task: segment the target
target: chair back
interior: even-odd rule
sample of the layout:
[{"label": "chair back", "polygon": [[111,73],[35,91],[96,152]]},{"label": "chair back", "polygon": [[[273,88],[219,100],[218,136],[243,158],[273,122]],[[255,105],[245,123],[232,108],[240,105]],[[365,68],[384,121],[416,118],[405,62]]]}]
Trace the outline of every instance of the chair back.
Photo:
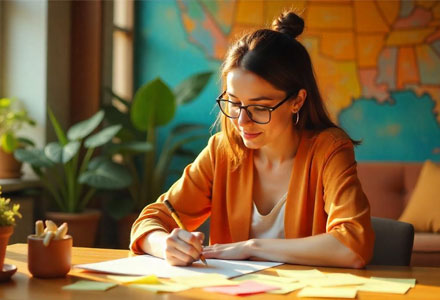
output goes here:
[{"label": "chair back", "polygon": [[375,217],[371,217],[372,224],[375,234],[375,241],[373,257],[369,265],[386,265],[405,266],[409,266],[412,252],[414,237],[414,228],[412,224],[406,223],[391,219]]}]

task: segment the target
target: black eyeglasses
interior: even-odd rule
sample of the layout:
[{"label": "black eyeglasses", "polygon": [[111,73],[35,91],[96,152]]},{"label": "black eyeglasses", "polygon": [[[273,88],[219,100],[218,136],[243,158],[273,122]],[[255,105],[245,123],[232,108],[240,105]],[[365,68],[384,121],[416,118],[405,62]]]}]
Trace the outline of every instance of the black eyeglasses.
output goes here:
[{"label": "black eyeglasses", "polygon": [[222,94],[217,97],[216,101],[219,106],[221,111],[226,117],[234,119],[239,118],[242,109],[244,109],[251,120],[256,123],[261,124],[268,124],[271,120],[271,113],[292,97],[296,93],[291,93],[285,98],[280,102],[276,105],[271,107],[267,106],[253,104],[244,106],[239,103],[228,100],[221,98],[225,95],[226,91],[225,90]]}]

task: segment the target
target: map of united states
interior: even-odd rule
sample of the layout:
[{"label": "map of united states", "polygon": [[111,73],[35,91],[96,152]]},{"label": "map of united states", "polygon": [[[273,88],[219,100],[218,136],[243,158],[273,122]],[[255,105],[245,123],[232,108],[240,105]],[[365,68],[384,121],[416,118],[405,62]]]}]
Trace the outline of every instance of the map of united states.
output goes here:
[{"label": "map of united states", "polygon": [[[425,142],[428,156],[439,154],[440,144],[440,1],[248,1],[178,0],[178,5],[182,24],[190,42],[198,47],[208,59],[221,61],[229,45],[244,33],[257,28],[269,27],[271,22],[282,10],[294,8],[305,20],[306,27],[300,39],[310,53],[318,82],[329,112],[333,119],[353,134],[367,140],[391,137],[397,140],[405,135],[420,135],[416,132],[407,132],[406,118],[396,114],[396,119],[389,119],[388,108],[408,110],[408,105],[414,105],[413,101],[418,101],[423,110],[418,113],[425,114],[425,123],[420,130],[427,130],[435,141]],[[379,125],[374,134],[365,131],[359,132],[356,125],[371,121],[366,113],[371,112],[376,115]],[[426,158],[426,154],[419,149],[420,159]],[[377,109],[382,105],[383,111]]]}]

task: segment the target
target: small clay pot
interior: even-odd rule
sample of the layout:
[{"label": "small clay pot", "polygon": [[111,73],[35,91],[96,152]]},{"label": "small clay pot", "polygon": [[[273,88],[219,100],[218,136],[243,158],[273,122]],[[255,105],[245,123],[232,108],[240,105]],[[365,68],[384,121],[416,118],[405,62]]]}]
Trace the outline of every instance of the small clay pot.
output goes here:
[{"label": "small clay pot", "polygon": [[70,271],[71,265],[72,238],[70,235],[66,235],[63,239],[57,240],[51,240],[47,248],[43,243],[43,239],[34,235],[28,235],[28,268],[30,272],[34,277],[43,278],[50,278],[63,277]]}]

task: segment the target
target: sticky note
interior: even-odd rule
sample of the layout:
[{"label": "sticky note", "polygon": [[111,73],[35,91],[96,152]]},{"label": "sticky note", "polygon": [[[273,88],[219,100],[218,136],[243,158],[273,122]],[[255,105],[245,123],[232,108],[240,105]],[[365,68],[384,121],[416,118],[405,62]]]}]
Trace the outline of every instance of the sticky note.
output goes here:
[{"label": "sticky note", "polygon": [[181,284],[167,284],[163,283],[165,284],[131,284],[127,287],[140,289],[155,293],[164,292],[178,292],[189,289],[189,287]]},{"label": "sticky note", "polygon": [[357,287],[359,291],[372,292],[387,293],[400,294],[404,294],[411,288],[411,284],[403,283],[397,283],[389,281],[377,280],[371,280],[371,279],[366,283],[358,287]]},{"label": "sticky note", "polygon": [[262,274],[250,274],[242,276],[232,279],[235,281],[241,281],[250,280],[255,281],[260,283],[272,285],[277,287],[280,289],[268,291],[268,293],[275,294],[286,294],[291,292],[302,288],[306,286],[306,285],[302,283],[296,282],[297,280],[293,278],[274,276]]},{"label": "sticky note", "polygon": [[301,279],[300,282],[305,284],[309,286],[318,287],[344,286],[351,285],[358,285],[366,283],[370,279],[346,273],[327,273],[325,277],[319,278],[311,278]]},{"label": "sticky note", "polygon": [[72,284],[68,285],[62,287],[63,290],[75,290],[94,291],[105,291],[113,287],[117,286],[117,284],[113,283],[112,283],[93,281],[80,280]]},{"label": "sticky note", "polygon": [[286,277],[276,276],[261,274],[248,274],[246,275],[245,275],[234,278],[234,280],[238,281],[249,280],[262,281],[266,281],[282,283],[291,283],[299,281],[295,278]]},{"label": "sticky note", "polygon": [[385,281],[389,281],[397,283],[401,283],[410,284],[411,287],[415,287],[416,281],[416,279],[412,278],[392,278],[376,277],[372,277],[369,279],[374,280]]},{"label": "sticky note", "polygon": [[160,282],[157,277],[158,276],[153,275],[143,276],[124,276],[108,275],[107,278],[124,284],[160,284]]},{"label": "sticky note", "polygon": [[234,286],[227,286],[211,287],[205,288],[203,289],[210,292],[214,292],[232,295],[247,295],[261,293],[272,290],[279,289],[275,286],[263,284],[255,281],[244,281],[239,284]]},{"label": "sticky note", "polygon": [[238,285],[240,283],[238,282],[227,279],[224,275],[212,273],[214,274],[208,274],[192,276],[172,277],[171,280],[177,283],[185,285],[192,288],[204,287],[215,286]]},{"label": "sticky note", "polygon": [[356,288],[345,288],[325,287],[306,287],[301,290],[297,295],[299,297],[318,297],[339,298],[355,298],[357,292]]},{"label": "sticky note", "polygon": [[312,278],[320,278],[325,277],[325,274],[316,269],[311,269],[313,270],[276,270],[276,271],[280,277],[281,276],[299,279]]}]

